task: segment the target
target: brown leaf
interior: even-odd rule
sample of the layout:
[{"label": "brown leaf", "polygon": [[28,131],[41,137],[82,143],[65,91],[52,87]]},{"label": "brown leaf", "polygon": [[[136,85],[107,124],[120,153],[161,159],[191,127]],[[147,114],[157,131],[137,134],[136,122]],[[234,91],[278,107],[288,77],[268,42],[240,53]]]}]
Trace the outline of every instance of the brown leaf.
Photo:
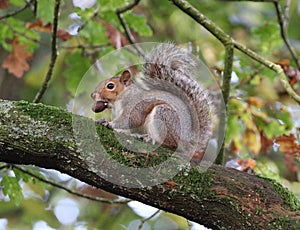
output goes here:
[{"label": "brown leaf", "polygon": [[286,66],[287,68],[290,64],[290,61],[288,59],[284,59],[280,60],[274,63],[279,65],[284,69]]},{"label": "brown leaf", "polygon": [[[44,24],[42,20],[43,19],[37,19],[35,22],[31,23],[26,23],[26,28],[30,29],[34,29],[39,31],[48,33],[52,34],[52,24],[50,23]],[[63,42],[68,40],[71,39],[72,36],[66,31],[58,28],[57,34],[58,38],[60,38]]]},{"label": "brown leaf", "polygon": [[298,170],[298,166],[295,164],[294,160],[296,156],[300,156],[300,145],[295,141],[297,141],[295,136],[292,134],[288,135],[290,136],[284,135],[277,138],[276,139],[276,143],[279,144],[279,150],[284,153],[284,157],[287,168],[292,172],[296,172]]},{"label": "brown leaf", "polygon": [[235,140],[232,140],[230,146],[231,153],[234,155],[237,155],[240,151],[241,150],[240,145],[239,147]]},{"label": "brown leaf", "polygon": [[281,137],[276,138],[276,143],[279,144],[279,150],[282,152],[290,154],[295,154],[300,152],[300,147],[296,142],[296,136],[295,138],[294,134],[290,134],[289,136],[285,135],[279,136]]},{"label": "brown leaf", "polygon": [[261,143],[261,147],[260,152],[265,152],[273,145],[273,141],[271,139],[267,138],[265,134],[263,133],[265,132],[261,132],[260,135]]},{"label": "brown leaf", "polygon": [[242,171],[246,172],[250,170],[253,170],[256,166],[256,161],[250,158],[245,160],[239,159],[238,158],[237,162],[241,167],[240,171]]},{"label": "brown leaf", "polygon": [[284,154],[284,157],[286,166],[290,172],[297,172],[298,170],[298,166],[295,164],[294,159],[295,161],[295,156],[293,155],[288,154]]},{"label": "brown leaf", "polygon": [[0,9],[7,9],[9,7],[9,3],[8,0],[1,0],[0,3]]},{"label": "brown leaf", "polygon": [[296,69],[290,66],[290,61],[288,59],[284,59],[277,62],[275,63],[279,65],[283,68],[283,69],[286,75],[289,79],[289,82],[292,86],[297,83],[300,83],[300,72]]},{"label": "brown leaf", "polygon": [[28,46],[26,45],[20,45],[17,37],[14,37],[12,41],[12,51],[2,64],[2,67],[8,69],[8,72],[19,78],[21,78],[24,74],[24,72],[29,70],[29,65],[27,61],[33,58],[32,54],[28,52]]},{"label": "brown leaf", "polygon": [[257,97],[249,97],[247,100],[248,104],[251,105],[252,105],[258,108],[262,107],[265,103],[263,100]]},{"label": "brown leaf", "polygon": [[45,25],[44,24],[42,20],[43,19],[37,19],[36,21],[32,23],[30,22],[26,23],[26,28],[30,29],[34,29],[39,31],[44,32],[52,33],[52,27],[51,23],[49,23]]},{"label": "brown leaf", "polygon": [[72,36],[66,31],[61,29],[59,29],[58,28],[57,35],[61,40],[62,41],[64,42],[70,40]]},{"label": "brown leaf", "polygon": [[97,19],[106,29],[106,34],[107,38],[109,38],[111,44],[114,48],[118,49],[126,45],[127,44],[127,40],[125,36],[116,28],[110,24],[101,19]]}]

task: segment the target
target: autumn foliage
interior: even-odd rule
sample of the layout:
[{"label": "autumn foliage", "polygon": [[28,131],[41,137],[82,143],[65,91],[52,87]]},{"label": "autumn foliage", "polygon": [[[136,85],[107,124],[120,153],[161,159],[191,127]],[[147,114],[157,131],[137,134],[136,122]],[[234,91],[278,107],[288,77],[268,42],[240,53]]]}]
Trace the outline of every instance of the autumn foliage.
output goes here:
[{"label": "autumn foliage", "polygon": [[11,52],[3,62],[2,67],[8,70],[8,72],[19,78],[21,78],[24,74],[24,72],[28,71],[30,67],[28,61],[33,58],[33,56],[28,50],[28,46],[19,44],[19,40],[18,37],[14,37],[11,42],[10,42],[12,46],[12,50]]}]

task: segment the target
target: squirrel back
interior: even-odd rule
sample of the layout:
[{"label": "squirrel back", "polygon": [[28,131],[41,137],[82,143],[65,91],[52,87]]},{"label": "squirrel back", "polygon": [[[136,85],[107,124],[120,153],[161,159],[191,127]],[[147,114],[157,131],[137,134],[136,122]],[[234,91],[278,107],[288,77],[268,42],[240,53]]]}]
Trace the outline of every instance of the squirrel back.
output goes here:
[{"label": "squirrel back", "polygon": [[155,142],[174,149],[178,148],[184,151],[193,151],[203,154],[212,135],[214,120],[214,109],[208,91],[196,79],[199,69],[199,61],[185,50],[170,43],[158,45],[144,57],[142,72],[141,76],[142,84],[140,85],[134,78],[128,69],[118,76],[109,79],[100,83],[92,95],[95,102],[92,109],[96,112],[100,112],[107,108],[112,109],[113,113],[113,118],[111,123],[111,127],[120,131],[130,133],[137,133],[143,135],[147,135]]},{"label": "squirrel back", "polygon": [[192,127],[194,131],[199,134],[195,135],[199,138],[196,142],[198,146],[197,150],[203,153],[212,134],[215,117],[214,107],[209,92],[196,80],[196,76],[202,73],[197,72],[200,70],[199,61],[194,56],[183,49],[171,43],[164,43],[155,47],[145,58],[146,62],[143,67],[143,83],[150,89],[157,89],[169,92],[182,99],[189,108],[192,119]]}]

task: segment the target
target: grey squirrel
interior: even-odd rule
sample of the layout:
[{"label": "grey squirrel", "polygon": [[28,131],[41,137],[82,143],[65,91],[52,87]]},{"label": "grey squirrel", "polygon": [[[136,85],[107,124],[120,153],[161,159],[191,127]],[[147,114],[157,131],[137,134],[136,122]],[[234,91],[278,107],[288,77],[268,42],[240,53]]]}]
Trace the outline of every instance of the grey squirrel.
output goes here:
[{"label": "grey squirrel", "polygon": [[212,135],[215,114],[211,99],[207,90],[195,80],[195,76],[200,75],[197,60],[190,54],[182,48],[178,47],[173,44],[168,43],[155,46],[151,51],[144,56],[144,62],[141,73],[136,79],[129,69],[125,70],[119,75],[111,78],[100,83],[91,95],[94,100],[93,111],[97,113],[107,109],[112,109],[112,121],[108,123],[111,128],[115,130],[132,134],[137,134],[149,137],[153,142],[169,148],[182,150],[194,154],[202,156]]}]

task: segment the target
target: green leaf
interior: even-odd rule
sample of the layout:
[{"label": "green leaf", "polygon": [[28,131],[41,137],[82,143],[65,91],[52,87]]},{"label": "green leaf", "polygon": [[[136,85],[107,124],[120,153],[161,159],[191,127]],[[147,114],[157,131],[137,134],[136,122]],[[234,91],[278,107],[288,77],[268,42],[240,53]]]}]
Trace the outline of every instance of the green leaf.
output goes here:
[{"label": "green leaf", "polygon": [[6,173],[2,179],[2,180],[0,183],[1,186],[3,186],[3,193],[4,195],[8,195],[10,199],[15,205],[19,205],[21,202],[23,198],[22,190],[19,184],[19,182],[18,178],[9,176]]},{"label": "green leaf", "polygon": [[25,4],[24,0],[9,0],[9,3],[15,6],[24,6]]},{"label": "green leaf", "polygon": [[264,24],[260,26],[253,29],[252,30],[253,35],[257,37],[259,39],[259,43],[257,44],[261,52],[266,55],[270,55],[270,51],[278,49],[282,44],[282,40],[279,33],[279,27],[278,23],[272,22],[265,22]]},{"label": "green leaf", "polygon": [[91,64],[88,58],[82,56],[80,51],[76,51],[76,52],[66,57],[66,64],[67,64],[69,68],[63,73],[63,75],[67,80],[67,89],[74,95],[79,84],[82,78],[90,67],[91,67]]},{"label": "green leaf", "polygon": [[45,24],[49,22],[52,22],[52,20],[54,12],[54,0],[41,0],[43,1],[38,1],[37,14],[37,18],[41,18]]},{"label": "green leaf", "polygon": [[143,36],[152,36],[152,31],[149,26],[148,26],[146,17],[143,15],[139,15],[132,13],[127,13],[123,15],[125,20],[128,24],[130,28],[131,28],[139,34]]},{"label": "green leaf", "polygon": [[75,14],[76,12],[77,14],[81,19],[84,22],[90,20],[93,16],[95,12],[95,9],[93,8],[82,9],[78,7],[77,6],[74,10]]},{"label": "green leaf", "polygon": [[98,2],[100,11],[104,11],[111,10],[115,11],[116,9],[121,8],[125,6],[126,6],[127,1],[125,0],[115,0],[113,1],[101,0],[96,1]]},{"label": "green leaf", "polygon": [[116,11],[106,11],[102,13],[101,14],[101,18],[105,21],[109,23],[114,25],[115,26],[120,24],[119,20],[115,12]]},{"label": "green leaf", "polygon": [[18,181],[21,179],[25,182],[28,183],[31,178],[31,176],[25,173],[24,173],[21,171],[15,168],[13,170],[16,177]]},{"label": "green leaf", "polygon": [[272,120],[271,122],[267,123],[267,124],[264,129],[263,129],[266,135],[266,137],[271,138],[281,136],[285,131],[283,125],[282,125],[276,120]]},{"label": "green leaf", "polygon": [[261,83],[261,79],[260,76],[256,75],[250,80],[250,84],[253,85],[259,85]]},{"label": "green leaf", "polygon": [[12,39],[14,35],[12,30],[7,26],[4,24],[2,24],[0,28],[0,43],[4,49],[10,52],[11,52],[12,49],[12,45],[6,42]]},{"label": "green leaf", "polygon": [[270,138],[271,138],[280,136],[284,134],[285,134],[293,128],[293,122],[289,111],[287,111],[286,107],[280,104],[277,104],[277,106],[270,106],[265,109],[268,115],[268,122],[265,121],[260,123],[260,129],[264,131],[269,139]]},{"label": "green leaf", "polygon": [[235,138],[239,136],[244,128],[241,124],[241,123],[238,118],[238,117],[232,114],[229,114],[228,119],[227,125],[226,138],[226,142],[228,145],[230,141]]},{"label": "green leaf", "polygon": [[[25,23],[24,21],[14,18],[8,18],[7,21],[8,24],[21,34],[23,34],[26,36],[19,35],[21,36],[18,36],[20,44],[25,45],[27,45],[30,53],[33,53],[34,50],[39,47],[39,43],[32,41],[35,40],[40,40],[40,34],[37,32],[33,30],[29,29],[26,28]],[[11,30],[10,28],[7,29]],[[13,33],[12,31],[9,32]]]},{"label": "green leaf", "polygon": [[88,42],[90,45],[95,44],[103,44],[108,43],[109,40],[105,34],[106,31],[105,28],[100,22],[91,20],[87,22],[87,23],[83,30],[80,31],[80,35],[89,40],[88,41]]}]

